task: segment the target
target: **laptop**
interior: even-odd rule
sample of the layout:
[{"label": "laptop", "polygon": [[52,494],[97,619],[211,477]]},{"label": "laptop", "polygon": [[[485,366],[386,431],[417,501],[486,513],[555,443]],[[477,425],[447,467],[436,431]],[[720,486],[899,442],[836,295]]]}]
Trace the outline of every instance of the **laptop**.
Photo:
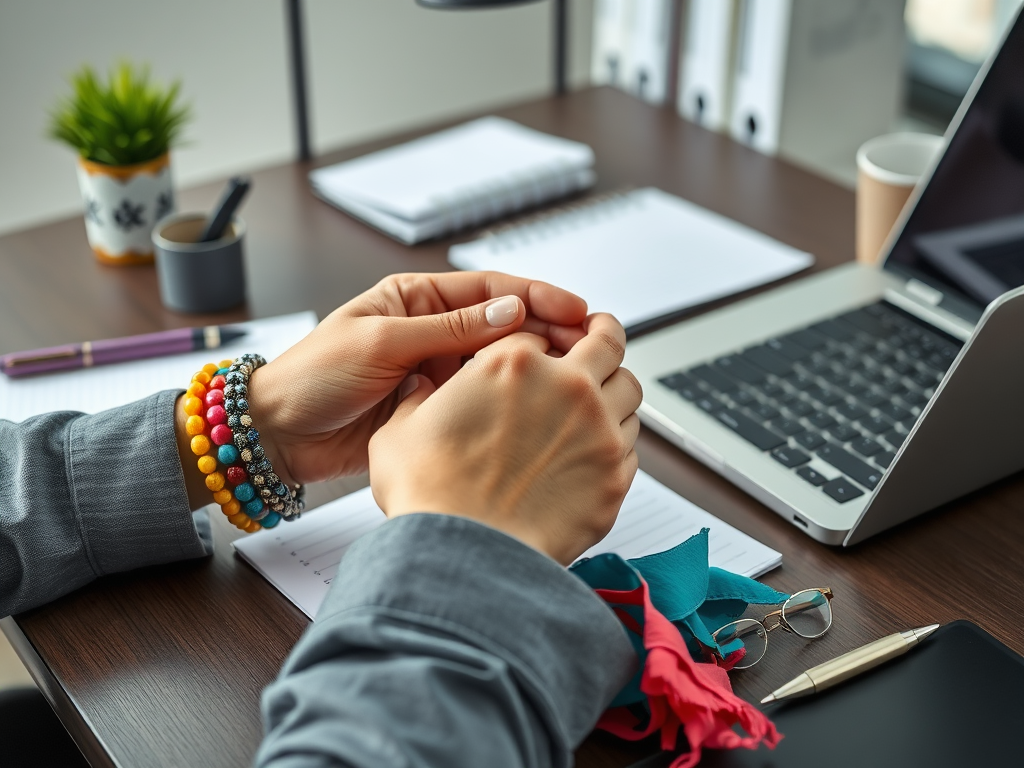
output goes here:
[{"label": "laptop", "polygon": [[943,150],[905,208],[885,247],[886,257],[881,267],[852,263],[813,275],[629,342],[624,363],[644,385],[641,421],[822,543],[851,545],[1024,468],[1024,121],[1024,16],[1018,16],[998,51],[984,65],[945,135]]}]

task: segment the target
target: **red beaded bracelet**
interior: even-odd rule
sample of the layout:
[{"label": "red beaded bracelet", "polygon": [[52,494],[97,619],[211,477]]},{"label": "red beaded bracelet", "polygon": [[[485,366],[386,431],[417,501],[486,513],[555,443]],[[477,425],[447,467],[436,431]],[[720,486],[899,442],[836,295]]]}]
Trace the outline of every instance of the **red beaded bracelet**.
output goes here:
[{"label": "red beaded bracelet", "polygon": [[[251,501],[244,505],[228,486],[236,487],[246,484],[247,476],[245,469],[238,464],[240,456],[233,442],[231,429],[226,424],[227,417],[223,404],[224,374],[234,361],[224,360],[217,364],[209,363],[193,376],[182,402],[182,407],[187,417],[185,427],[190,438],[190,450],[198,457],[197,464],[199,471],[205,475],[205,484],[230,522],[240,529],[251,533],[277,524],[281,517],[262,506],[259,511]],[[225,472],[218,471],[218,466],[225,466]]]}]

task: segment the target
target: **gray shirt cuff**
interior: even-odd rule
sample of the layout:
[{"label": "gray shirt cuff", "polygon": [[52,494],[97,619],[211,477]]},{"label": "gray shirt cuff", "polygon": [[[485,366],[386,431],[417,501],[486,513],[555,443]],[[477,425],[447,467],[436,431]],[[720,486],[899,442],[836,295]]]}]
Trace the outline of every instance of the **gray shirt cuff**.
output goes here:
[{"label": "gray shirt cuff", "polygon": [[556,562],[499,531],[461,517],[417,513],[395,519],[359,540],[346,554],[314,624],[293,651],[279,679],[264,695],[264,712],[269,734],[256,761],[258,765],[447,766],[569,765],[572,751],[593,727],[603,710],[636,670],[637,659],[623,628],[610,609],[581,581]]}]

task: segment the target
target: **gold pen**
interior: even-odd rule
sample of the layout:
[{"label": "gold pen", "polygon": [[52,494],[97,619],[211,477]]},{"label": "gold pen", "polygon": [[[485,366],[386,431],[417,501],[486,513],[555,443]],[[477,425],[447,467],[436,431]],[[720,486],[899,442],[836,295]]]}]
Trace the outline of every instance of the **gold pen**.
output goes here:
[{"label": "gold pen", "polygon": [[940,627],[938,623],[918,629],[908,630],[882,638],[808,670],[762,699],[762,704],[789,698],[794,698],[820,692],[841,682],[858,675],[906,652]]}]

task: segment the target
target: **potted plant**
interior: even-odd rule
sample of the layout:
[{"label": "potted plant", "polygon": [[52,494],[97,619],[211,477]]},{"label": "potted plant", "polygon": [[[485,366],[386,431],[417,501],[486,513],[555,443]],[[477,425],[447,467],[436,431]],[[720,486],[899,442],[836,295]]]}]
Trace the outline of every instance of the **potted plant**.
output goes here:
[{"label": "potted plant", "polygon": [[90,66],[84,66],[71,77],[72,94],[60,103],[52,116],[50,135],[74,148],[79,153],[78,178],[85,208],[85,224],[89,243],[100,262],[118,265],[150,263],[154,257],[150,235],[154,224],[175,209],[168,150],[177,142],[190,114],[189,108],[179,104],[180,81],[165,88],[151,82],[148,68],[122,63],[111,70],[105,83]]}]

